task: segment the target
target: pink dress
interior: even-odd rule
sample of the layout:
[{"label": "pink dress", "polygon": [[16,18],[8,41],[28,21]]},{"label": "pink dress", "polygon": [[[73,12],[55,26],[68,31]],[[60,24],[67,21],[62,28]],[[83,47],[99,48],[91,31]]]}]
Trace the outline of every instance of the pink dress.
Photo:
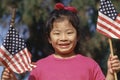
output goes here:
[{"label": "pink dress", "polygon": [[105,77],[102,72],[98,64],[92,59],[88,57],[83,56],[79,54],[75,56],[75,57],[67,59],[60,59],[56,58],[52,55],[49,56],[45,58],[38,61],[37,63],[37,67],[30,73],[29,80],[105,80]]}]

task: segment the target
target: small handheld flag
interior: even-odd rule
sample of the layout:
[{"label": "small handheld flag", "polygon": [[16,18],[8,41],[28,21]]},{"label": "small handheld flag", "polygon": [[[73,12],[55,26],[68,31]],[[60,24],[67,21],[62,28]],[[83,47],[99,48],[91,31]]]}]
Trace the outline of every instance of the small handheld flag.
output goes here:
[{"label": "small handheld flag", "polygon": [[4,41],[1,47],[0,48],[0,60],[5,66],[6,67],[12,70],[13,72],[18,73],[23,73],[27,71],[30,71],[36,66],[32,64],[31,61],[31,55],[26,46],[24,39],[23,40],[17,32],[14,26],[13,25],[14,20],[10,20],[12,21],[12,23],[9,28],[9,30],[5,39],[4,40]]},{"label": "small handheld flag", "polygon": [[[97,28],[96,28],[98,32],[99,32],[108,37],[109,37],[108,41],[109,39],[110,50],[112,55],[114,55],[113,52],[112,43],[111,38],[120,39],[120,15],[118,14],[110,0],[100,0],[100,7],[98,13],[98,15]],[[117,80],[117,75],[114,71],[114,74],[115,80]]]},{"label": "small handheld flag", "polygon": [[110,38],[120,39],[120,15],[118,14],[110,0],[100,0],[100,7],[98,13],[97,29],[97,31]]}]

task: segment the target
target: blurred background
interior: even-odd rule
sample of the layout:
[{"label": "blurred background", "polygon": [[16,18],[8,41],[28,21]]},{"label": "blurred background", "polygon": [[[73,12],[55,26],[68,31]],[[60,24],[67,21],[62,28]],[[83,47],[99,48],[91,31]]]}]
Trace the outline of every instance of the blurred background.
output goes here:
[{"label": "blurred background", "polygon": [[[98,15],[99,1],[101,0],[0,0],[0,45],[1,45],[5,37],[9,27],[11,16],[11,10],[14,6],[17,9],[15,22],[16,28],[20,34],[25,40],[28,48],[32,55],[32,61],[36,62],[38,60],[47,56],[49,53],[45,47],[44,31],[45,23],[49,13],[54,9],[54,5],[58,2],[60,2],[67,6],[70,5],[74,6],[76,7],[78,11],[78,15],[80,16],[81,24],[82,38],[80,39],[81,41],[81,48],[80,46],[81,53],[85,54],[85,55],[90,57],[97,61],[103,71],[103,72],[106,76],[107,65],[106,64],[110,51],[109,47],[108,38],[101,34],[96,31],[96,24]],[[112,39],[114,53],[120,57],[120,40]],[[19,75],[20,74],[15,74],[18,76],[18,80],[27,80],[28,75],[29,77],[29,72],[26,72],[26,73]],[[119,8],[120,2],[120,0],[111,0],[115,7],[118,12],[120,12],[120,6]],[[0,66],[0,75],[4,67]],[[118,77],[120,76],[118,73]]]}]

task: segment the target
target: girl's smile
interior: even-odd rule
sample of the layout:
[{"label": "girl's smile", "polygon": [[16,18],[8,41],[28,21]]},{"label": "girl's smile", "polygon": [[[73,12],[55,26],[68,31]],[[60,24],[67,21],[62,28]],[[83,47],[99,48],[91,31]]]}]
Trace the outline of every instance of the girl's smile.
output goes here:
[{"label": "girl's smile", "polygon": [[71,43],[60,43],[59,46],[61,49],[69,48],[70,44]]}]

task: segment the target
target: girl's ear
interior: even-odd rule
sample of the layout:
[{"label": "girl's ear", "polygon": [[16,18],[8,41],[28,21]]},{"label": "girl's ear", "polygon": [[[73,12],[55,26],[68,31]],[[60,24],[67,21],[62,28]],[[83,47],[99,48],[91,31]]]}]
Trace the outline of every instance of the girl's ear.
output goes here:
[{"label": "girl's ear", "polygon": [[51,44],[51,42],[50,35],[49,37],[46,33],[46,39],[49,44]]},{"label": "girl's ear", "polygon": [[48,41],[51,45],[51,40],[52,39],[48,38]]}]

